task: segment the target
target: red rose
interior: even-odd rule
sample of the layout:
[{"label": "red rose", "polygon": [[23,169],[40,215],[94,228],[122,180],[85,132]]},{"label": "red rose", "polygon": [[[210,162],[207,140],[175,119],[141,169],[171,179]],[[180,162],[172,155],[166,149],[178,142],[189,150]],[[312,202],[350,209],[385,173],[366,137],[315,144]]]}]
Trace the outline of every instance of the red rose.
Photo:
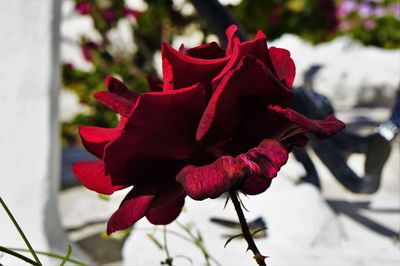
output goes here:
[{"label": "red rose", "polygon": [[100,193],[109,194],[126,187],[134,186],[109,220],[107,230],[108,234],[129,227],[144,216],[153,224],[166,224],[172,222],[179,215],[186,195],[197,200],[217,197],[229,190],[239,190],[247,194],[257,194],[266,190],[282,165],[286,163],[289,151],[293,145],[305,145],[307,141],[306,132],[322,138],[339,131],[345,125],[331,115],[323,121],[312,120],[286,107],[292,101],[293,95],[289,89],[294,79],[295,67],[288,51],[273,47],[268,49],[265,35],[260,31],[253,40],[241,43],[236,35],[237,26],[232,26],[227,30],[228,44],[226,51],[213,42],[190,49],[177,51],[163,43],[163,82],[155,78],[149,78],[150,91],[139,95],[129,90],[122,82],[110,77],[105,80],[108,91],[98,92],[93,96],[103,104],[121,115],[121,120],[118,128],[80,127],[80,133],[84,147],[100,159],[96,162],[77,162],[73,168],[76,176],[86,187]]}]

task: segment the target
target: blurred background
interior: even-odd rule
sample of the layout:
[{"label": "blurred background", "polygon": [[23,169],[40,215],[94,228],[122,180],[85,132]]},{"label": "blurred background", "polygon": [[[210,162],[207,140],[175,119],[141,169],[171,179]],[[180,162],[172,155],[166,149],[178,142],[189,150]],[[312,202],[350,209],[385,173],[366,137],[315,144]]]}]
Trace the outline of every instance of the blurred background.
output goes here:
[{"label": "blurred background", "polygon": [[[348,124],[346,132],[329,142],[312,141],[307,149],[296,150],[266,193],[255,197],[242,197],[249,212],[245,214],[254,230],[267,227],[266,232],[257,234],[257,244],[271,265],[398,265],[400,261],[400,169],[399,139],[400,95],[400,2],[395,0],[92,0],[59,0],[27,5],[19,4],[14,8],[2,0],[0,6],[12,11],[1,21],[18,20],[16,26],[2,26],[5,49],[0,54],[0,109],[9,118],[9,106],[15,107],[12,117],[2,121],[12,121],[22,136],[16,135],[9,128],[0,134],[1,160],[7,170],[0,184],[0,196],[9,202],[31,235],[33,244],[59,252],[67,242],[73,242],[76,256],[96,265],[157,265],[166,258],[162,230],[142,220],[132,229],[107,237],[104,232],[107,219],[118,206],[125,193],[116,193],[110,197],[99,195],[80,186],[70,171],[73,161],[94,159],[81,147],[78,131],[80,125],[116,127],[118,116],[97,102],[91,95],[105,88],[104,82],[106,75],[116,76],[136,92],[148,91],[147,75],[161,77],[161,42],[167,42],[177,49],[182,45],[190,47],[213,41],[225,44],[224,29],[232,23],[238,24],[244,37],[251,38],[260,29],[267,35],[268,45],[288,49],[296,65],[296,77],[293,90],[300,99],[296,109],[314,118],[333,113]],[[235,239],[224,248],[226,240],[240,231],[231,205],[224,208],[225,199],[197,202],[188,199],[184,211],[176,222],[170,225],[168,247],[176,265],[251,265],[253,261],[243,239]],[[16,84],[15,80],[27,79],[46,79],[42,84],[47,89],[40,93],[49,108],[34,115],[44,123],[33,123],[25,113],[31,110],[21,105],[32,100],[35,88],[42,85],[28,82]],[[0,215],[0,245],[20,245],[7,222],[6,216]],[[42,164],[39,181],[27,181],[30,167],[35,168]],[[48,75],[35,75],[28,69],[20,69],[24,62],[30,62]],[[38,200],[27,199],[27,191],[37,186],[42,188],[31,196]],[[29,33],[42,26],[41,34],[31,38]],[[18,54],[19,64],[14,66],[10,54]],[[44,146],[31,144],[42,137]],[[33,207],[41,212],[26,212]],[[22,54],[27,46],[30,54]],[[39,105],[40,101],[32,101],[33,106]],[[41,159],[42,150],[46,150],[46,155]],[[26,169],[16,173],[14,168]]]}]

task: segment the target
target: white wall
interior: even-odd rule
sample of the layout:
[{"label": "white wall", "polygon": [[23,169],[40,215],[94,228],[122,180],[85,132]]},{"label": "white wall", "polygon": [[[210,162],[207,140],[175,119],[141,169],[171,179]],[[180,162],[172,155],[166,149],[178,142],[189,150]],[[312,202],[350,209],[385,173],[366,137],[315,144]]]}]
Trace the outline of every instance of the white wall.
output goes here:
[{"label": "white wall", "polygon": [[[59,78],[58,32],[60,15],[60,1],[55,0],[15,1],[0,0],[0,104],[0,195],[12,211],[34,248],[38,250],[55,251],[65,253],[68,241],[59,223],[57,208],[57,199],[56,194],[58,190],[60,157],[59,152],[58,100]],[[2,209],[0,209],[0,245],[10,247],[25,247],[18,233]],[[0,262],[5,265],[15,264],[19,261],[4,255],[0,258]],[[43,264],[49,264],[43,259]]]}]

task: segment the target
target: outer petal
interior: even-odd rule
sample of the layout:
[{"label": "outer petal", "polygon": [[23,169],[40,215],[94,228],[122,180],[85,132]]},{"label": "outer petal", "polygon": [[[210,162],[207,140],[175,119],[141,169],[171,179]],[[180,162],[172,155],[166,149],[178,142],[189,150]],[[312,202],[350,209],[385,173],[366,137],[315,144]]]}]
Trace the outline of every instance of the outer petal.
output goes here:
[{"label": "outer petal", "polygon": [[308,133],[316,134],[320,139],[341,130],[345,126],[344,123],[331,116],[323,120],[312,120],[302,115],[291,109],[287,109],[277,106],[270,106],[256,111],[253,115],[247,117],[236,132],[236,134],[230,143],[229,143],[222,149],[226,152],[236,154],[241,153],[256,145],[264,138],[273,139],[278,141],[289,150],[292,146],[304,146],[309,139],[304,135]]},{"label": "outer petal", "polygon": [[122,97],[128,100],[134,104],[138,98],[138,94],[128,89],[128,88],[124,83],[117,79],[111,76],[107,76],[105,82],[107,87],[109,91]]},{"label": "outer petal", "polygon": [[295,77],[295,73],[296,71],[294,62],[290,56],[290,52],[287,50],[279,48],[274,47],[270,47],[272,48],[269,48],[269,52],[272,62],[277,74],[278,78],[285,83],[285,84],[289,89],[292,85]]},{"label": "outer petal", "polygon": [[221,49],[217,43],[215,42],[210,42],[212,43],[208,43],[192,48],[191,48],[186,51],[186,54],[194,58],[207,59],[216,59],[225,57],[225,50]]},{"label": "outer petal", "polygon": [[162,49],[162,58],[164,81],[164,90],[171,90],[179,88],[183,88],[197,83],[208,84],[211,82],[212,78],[216,76],[222,69],[228,61],[229,57],[213,59],[205,59],[195,58],[177,51],[167,44],[163,42]]},{"label": "outer petal", "polygon": [[133,108],[133,103],[126,98],[125,98],[117,94],[105,91],[99,91],[101,92],[96,92],[93,96],[101,103],[107,107],[115,112],[116,112],[123,116],[129,116],[130,113]]},{"label": "outer petal", "polygon": [[241,154],[235,157],[227,156],[222,156],[213,163],[209,165],[198,167],[190,165],[182,169],[177,176],[177,181],[181,183],[187,195],[196,200],[202,200],[208,198],[214,198],[219,197],[222,193],[239,186],[246,178],[257,177],[261,176],[266,179],[274,177],[279,170],[281,166],[287,162],[288,156],[286,151],[278,142],[271,140],[264,140],[258,147],[251,149],[245,154]]},{"label": "outer petal", "polygon": [[109,235],[116,231],[125,229],[131,226],[143,217],[144,217],[150,208],[155,197],[154,195],[149,194],[145,193],[134,187],[128,194],[122,202],[119,208],[110,218],[107,225],[107,234]]},{"label": "outer petal", "polygon": [[240,189],[243,193],[250,195],[256,195],[261,193],[268,189],[272,182],[272,180],[271,179],[267,179],[260,177],[250,177],[246,179],[245,180]]},{"label": "outer petal", "polygon": [[103,158],[103,154],[105,146],[110,142],[119,136],[121,131],[119,128],[104,128],[89,126],[81,126],[79,129],[79,133],[81,137],[83,146],[91,153],[97,157],[101,159]]},{"label": "outer petal", "polygon": [[322,120],[316,120],[310,119],[303,115],[289,108],[283,108],[280,106],[274,106],[270,105],[268,109],[281,115],[285,119],[296,126],[287,127],[287,130],[281,131],[277,139],[283,140],[293,136],[297,134],[304,133],[312,133],[321,139],[329,136],[336,133],[341,130],[346,126],[343,122],[339,120],[332,115],[330,115],[326,118]]},{"label": "outer petal", "polygon": [[129,185],[112,185],[112,181],[110,176],[105,175],[104,163],[100,160],[96,161],[78,162],[74,164],[72,169],[76,177],[83,185],[89,189],[97,192],[103,194],[111,194],[116,191],[124,188]]},{"label": "outer petal", "polygon": [[167,204],[162,205],[156,208],[151,208],[147,214],[146,217],[149,221],[150,222],[155,225],[165,225],[170,223],[176,219],[179,215],[184,205],[186,195],[187,194],[183,193],[173,201]]},{"label": "outer petal", "polygon": [[223,139],[231,136],[235,131],[239,125],[241,116],[257,106],[261,104],[275,103],[282,104],[288,104],[292,101],[293,95],[275,76],[261,61],[251,56],[245,56],[237,67],[229,72],[217,88],[212,96],[199,124],[196,135],[196,139],[200,140],[209,132],[213,135],[213,139]]},{"label": "outer petal", "polygon": [[194,155],[197,151],[198,146],[195,140],[195,134],[197,125],[206,103],[206,98],[203,85],[196,85],[185,89],[177,90],[160,93],[153,92],[141,94],[136,106],[126,123],[119,138],[111,142],[105,149],[105,155],[104,159],[107,169],[112,176],[118,179],[126,174],[127,167],[151,160],[181,160],[189,158]]}]

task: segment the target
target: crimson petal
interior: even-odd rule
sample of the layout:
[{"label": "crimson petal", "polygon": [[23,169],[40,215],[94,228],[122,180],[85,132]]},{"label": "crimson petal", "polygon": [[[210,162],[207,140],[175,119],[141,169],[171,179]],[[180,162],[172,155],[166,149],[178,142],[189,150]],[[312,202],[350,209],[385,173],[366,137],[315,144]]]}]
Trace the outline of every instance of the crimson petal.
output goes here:
[{"label": "crimson petal", "polygon": [[111,76],[107,76],[105,82],[107,87],[109,91],[122,97],[128,100],[133,104],[135,103],[139,95],[129,89],[124,83],[117,79]]},{"label": "crimson petal", "polygon": [[150,195],[134,187],[127,195],[122,202],[119,208],[110,218],[107,225],[107,234],[109,235],[116,231],[125,229],[131,226],[135,223],[140,219],[146,215],[152,204],[155,197],[154,195]]},{"label": "crimson petal", "polygon": [[215,42],[210,42],[212,43],[207,43],[202,45],[191,48],[186,51],[186,54],[194,58],[207,59],[216,59],[225,57],[225,50],[221,49],[217,43]]},{"label": "crimson petal", "polygon": [[102,160],[104,149],[107,144],[113,140],[118,137],[121,131],[117,128],[104,128],[89,126],[81,126],[79,129],[79,133],[82,140],[83,146],[91,153]]},{"label": "crimson petal", "polygon": [[150,91],[158,92],[163,90],[163,81],[157,77],[151,76],[147,76],[147,81],[149,85]]},{"label": "crimson petal", "polygon": [[162,63],[164,83],[164,90],[171,90],[186,87],[196,83],[208,84],[215,75],[220,72],[230,58],[228,57],[213,59],[205,59],[195,58],[177,51],[167,44],[163,42],[162,49]]},{"label": "crimson petal", "polygon": [[256,195],[261,193],[267,190],[273,181],[271,179],[267,179],[260,177],[248,177],[243,183],[243,184],[240,189],[243,193],[250,195]]},{"label": "crimson petal", "polygon": [[295,73],[296,71],[294,62],[290,56],[290,52],[288,50],[274,47],[270,47],[272,48],[269,48],[269,53],[276,72],[279,79],[284,82],[287,87],[291,88],[292,85],[295,77]]},{"label": "crimson petal", "polygon": [[227,44],[226,53],[227,55],[231,55],[233,53],[234,49],[234,47],[238,45],[240,42],[240,40],[236,33],[238,31],[238,27],[237,26],[233,24],[227,28],[225,32],[226,34],[228,43]]},{"label": "crimson petal", "polygon": [[292,101],[293,95],[275,76],[261,61],[252,56],[245,56],[237,67],[229,72],[217,88],[212,96],[199,124],[195,138],[199,141],[209,132],[214,135],[214,139],[230,137],[239,125],[240,119],[240,111],[241,103],[247,100],[248,96],[252,96],[255,100],[265,104],[271,103],[288,104]]},{"label": "crimson petal", "polygon": [[128,166],[133,162],[140,162],[159,159],[174,160],[178,160],[190,158],[196,151],[198,146],[195,140],[196,127],[206,103],[206,98],[203,85],[197,84],[188,88],[160,93],[156,92],[149,92],[141,94],[135,108],[126,123],[119,137],[106,146],[104,160],[110,174],[117,179],[123,176]]},{"label": "crimson petal", "polygon": [[287,130],[281,132],[277,138],[281,140],[286,139],[293,136],[297,134],[306,133],[312,133],[321,139],[325,138],[331,135],[336,133],[346,127],[346,126],[342,121],[338,120],[335,116],[331,115],[322,120],[314,120],[307,117],[299,113],[292,109],[274,105],[269,105],[268,109],[281,115],[283,119],[286,119],[298,126],[296,127],[292,127]]},{"label": "crimson petal", "polygon": [[217,198],[223,193],[240,185],[246,178],[257,177],[262,177],[266,179],[271,179],[276,175],[282,165],[287,163],[288,155],[285,149],[277,142],[273,140],[264,140],[255,148],[251,149],[247,152],[234,157],[228,156],[222,156],[213,163],[208,165],[198,167],[191,165],[187,166],[180,171],[176,178],[178,182],[182,184],[187,195],[196,200],[202,200],[208,198]]},{"label": "crimson petal", "polygon": [[101,103],[107,107],[115,112],[116,112],[123,116],[129,116],[130,113],[133,108],[133,104],[128,99],[118,95],[118,94],[113,93],[105,91],[99,91],[101,92],[96,92],[93,96]]},{"label": "crimson petal", "polygon": [[254,39],[242,43],[236,42],[233,48],[232,54],[229,61],[217,76],[214,77],[212,81],[213,88],[216,88],[219,84],[223,80],[230,70],[232,70],[240,61],[244,57],[249,55],[254,57],[261,61],[266,67],[272,71],[275,75],[273,66],[271,60],[269,56],[268,49],[266,41],[266,36],[260,31],[258,31]]},{"label": "crimson petal", "polygon": [[118,190],[121,190],[129,185],[112,185],[112,181],[110,176],[105,175],[105,171],[104,164],[100,159],[96,161],[78,162],[74,163],[72,169],[76,177],[83,185],[89,189],[97,192],[103,194],[109,195]]},{"label": "crimson petal", "polygon": [[184,205],[186,194],[182,193],[180,196],[171,202],[160,206],[156,208],[151,208],[148,212],[146,216],[149,222],[155,225],[165,225],[170,223],[176,219],[179,215]]}]

